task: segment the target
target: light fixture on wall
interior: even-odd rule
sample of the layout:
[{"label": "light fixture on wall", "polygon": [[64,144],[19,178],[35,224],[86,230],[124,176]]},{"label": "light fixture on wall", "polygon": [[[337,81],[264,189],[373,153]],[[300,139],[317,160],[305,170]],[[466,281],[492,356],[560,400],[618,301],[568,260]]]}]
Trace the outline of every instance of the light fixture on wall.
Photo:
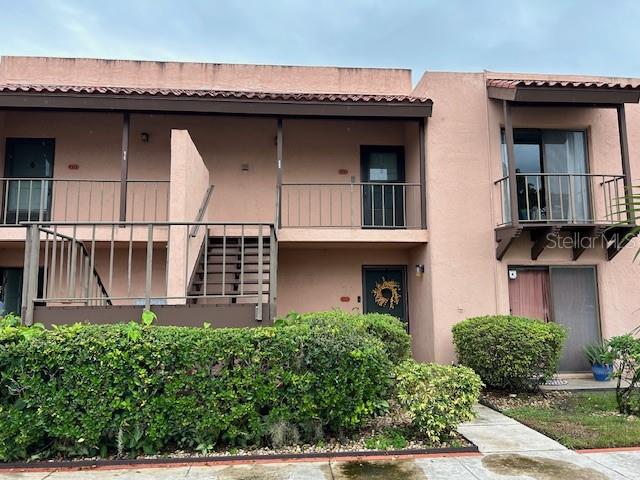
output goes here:
[{"label": "light fixture on wall", "polygon": [[415,271],[416,277],[421,277],[424,275],[425,269],[424,265],[422,264],[417,264],[415,267]]}]

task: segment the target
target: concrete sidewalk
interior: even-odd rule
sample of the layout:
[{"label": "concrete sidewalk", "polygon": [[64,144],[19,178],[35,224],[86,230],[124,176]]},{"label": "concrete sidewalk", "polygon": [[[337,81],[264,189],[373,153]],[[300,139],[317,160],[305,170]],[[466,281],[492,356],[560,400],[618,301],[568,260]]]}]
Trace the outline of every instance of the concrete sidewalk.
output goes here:
[{"label": "concrete sidewalk", "polygon": [[383,460],[355,462],[337,461],[254,464],[247,465],[197,466],[82,471],[76,472],[65,471],[34,473],[10,473],[0,474],[0,480],[109,480],[113,479],[128,480],[319,480],[469,480],[518,479],[553,480],[640,480],[640,451],[579,454],[527,427],[486,407],[477,406],[477,419],[460,426],[459,431],[478,446],[483,455],[418,458],[411,460]]}]

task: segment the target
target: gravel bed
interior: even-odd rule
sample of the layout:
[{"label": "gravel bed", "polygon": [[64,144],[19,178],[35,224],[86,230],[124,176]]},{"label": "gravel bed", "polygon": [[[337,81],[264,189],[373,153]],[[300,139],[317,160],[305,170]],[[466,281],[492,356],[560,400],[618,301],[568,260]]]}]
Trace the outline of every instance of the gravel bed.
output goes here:
[{"label": "gravel bed", "polygon": [[547,391],[539,393],[524,393],[512,394],[500,391],[483,391],[480,397],[480,400],[495,409],[501,411],[508,409],[526,407],[537,407],[546,408],[555,406],[562,403],[568,399],[573,393],[565,391]]},{"label": "gravel bed", "polygon": [[[314,444],[299,444],[274,448],[268,447],[250,448],[227,448],[219,450],[203,451],[189,451],[179,450],[153,455],[141,455],[137,457],[121,457],[113,455],[108,457],[89,457],[69,459],[63,459],[71,462],[104,461],[112,461],[126,459],[137,460],[142,459],[146,460],[161,459],[196,459],[206,457],[221,457],[307,454],[328,455],[339,453],[360,452],[376,452],[382,450],[367,448],[365,443],[367,439],[378,434],[383,434],[390,429],[401,429],[407,441],[406,447],[400,449],[391,447],[387,450],[403,451],[430,449],[469,447],[474,445],[456,432],[448,440],[435,443],[414,433],[408,427],[410,422],[405,415],[393,410],[387,415],[374,418],[358,435],[353,435],[349,438],[326,438]],[[47,462],[59,462],[62,458],[43,460]]]}]

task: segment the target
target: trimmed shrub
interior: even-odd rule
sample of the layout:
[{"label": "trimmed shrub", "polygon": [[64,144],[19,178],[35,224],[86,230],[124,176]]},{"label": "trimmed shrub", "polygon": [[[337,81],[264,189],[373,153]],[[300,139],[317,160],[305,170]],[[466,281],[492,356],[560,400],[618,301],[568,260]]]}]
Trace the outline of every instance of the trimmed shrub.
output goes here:
[{"label": "trimmed shrub", "polygon": [[0,461],[57,456],[71,457],[116,454],[127,455],[182,449],[207,451],[219,446],[261,445],[293,439],[307,440],[317,434],[345,431],[357,428],[380,409],[384,409],[391,392],[392,366],[382,343],[351,323],[315,324],[310,322],[276,328],[218,329],[149,326],[132,323],[124,325],[76,325],[47,330],[10,326],[0,329]]},{"label": "trimmed shrub", "polygon": [[473,369],[489,387],[511,391],[527,391],[534,390],[556,373],[561,351],[566,335],[565,330],[556,323],[546,323],[536,320],[513,316],[486,316],[467,319],[453,326],[453,338],[459,362]]},{"label": "trimmed shrub", "polygon": [[450,435],[461,422],[473,419],[473,406],[478,400],[482,383],[478,375],[469,368],[461,366],[449,366],[434,364],[418,363],[412,360],[407,360],[396,367],[396,393],[398,402],[412,417],[413,425],[423,434],[432,441],[438,441]]},{"label": "trimmed shrub", "polygon": [[349,324],[381,340],[393,363],[398,363],[411,357],[411,338],[407,332],[404,324],[397,318],[390,315],[370,313],[369,314],[349,313],[338,309],[329,311],[300,314],[293,312],[276,321],[276,325],[280,326],[304,323],[319,326]]}]

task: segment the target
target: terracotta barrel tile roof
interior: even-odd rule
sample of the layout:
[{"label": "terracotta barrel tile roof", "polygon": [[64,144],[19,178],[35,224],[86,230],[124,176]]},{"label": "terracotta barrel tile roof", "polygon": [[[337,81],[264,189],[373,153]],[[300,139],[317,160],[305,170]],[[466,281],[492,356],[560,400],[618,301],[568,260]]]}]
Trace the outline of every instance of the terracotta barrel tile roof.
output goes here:
[{"label": "terracotta barrel tile roof", "polygon": [[65,94],[118,95],[170,96],[179,97],[196,97],[220,99],[241,100],[276,101],[307,102],[349,103],[408,104],[428,104],[432,101],[427,98],[404,95],[343,94],[321,93],[305,93],[287,92],[283,93],[248,91],[237,91],[198,89],[137,88],[123,87],[102,87],[98,86],[18,84],[2,84],[0,88],[0,93],[42,93]]},{"label": "terracotta barrel tile roof", "polygon": [[550,80],[502,79],[487,79],[487,87],[509,88],[514,89],[520,87],[536,87],[559,88],[574,88],[609,89],[640,90],[640,85],[631,83],[615,83],[591,81]]}]

